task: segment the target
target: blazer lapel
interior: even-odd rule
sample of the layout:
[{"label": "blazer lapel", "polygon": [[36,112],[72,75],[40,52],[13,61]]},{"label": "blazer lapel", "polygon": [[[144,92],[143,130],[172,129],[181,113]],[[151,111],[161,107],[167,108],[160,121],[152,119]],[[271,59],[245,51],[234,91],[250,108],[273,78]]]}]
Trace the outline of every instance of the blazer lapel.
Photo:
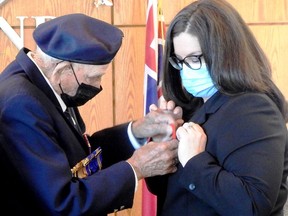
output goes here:
[{"label": "blazer lapel", "polygon": [[208,119],[210,115],[214,114],[224,103],[226,103],[229,97],[219,92],[217,92],[198,109],[200,110],[197,110],[190,120],[191,121],[196,123],[200,125],[204,124]]},{"label": "blazer lapel", "polygon": [[[36,66],[27,55],[27,54],[30,50],[26,48],[24,48],[17,54],[16,59],[17,63],[19,64],[26,74],[31,82],[41,91],[46,95],[49,100],[53,103],[56,108],[63,117],[73,132],[73,133],[77,138],[84,149],[88,152],[88,149],[86,144],[83,138],[82,133],[80,134],[71,123],[67,118],[63,112],[61,107],[54,93]],[[77,119],[80,124],[82,131],[85,130],[85,125],[81,117],[77,108],[73,109],[76,110],[77,115]]]}]

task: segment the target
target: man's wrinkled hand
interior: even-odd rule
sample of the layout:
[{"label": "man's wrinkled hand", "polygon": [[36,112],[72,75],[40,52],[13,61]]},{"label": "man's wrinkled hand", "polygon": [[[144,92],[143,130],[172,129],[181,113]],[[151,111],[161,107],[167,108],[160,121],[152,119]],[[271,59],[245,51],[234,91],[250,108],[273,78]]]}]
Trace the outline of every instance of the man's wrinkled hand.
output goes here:
[{"label": "man's wrinkled hand", "polygon": [[155,143],[157,142],[150,142],[135,151],[131,158],[126,161],[131,164],[135,171],[137,176],[138,180],[149,177],[160,175],[164,175],[170,173],[176,172],[177,169],[176,166],[178,162],[178,155],[177,151],[178,147],[178,140],[174,139],[166,142]]},{"label": "man's wrinkled hand", "polygon": [[133,122],[132,127],[132,132],[136,138],[146,138],[150,137],[157,142],[166,141],[171,139],[175,129],[176,129],[183,124],[182,116],[183,112],[181,107],[175,107],[175,103],[172,101],[167,102],[164,100],[160,103],[159,108],[154,104],[150,105],[150,112],[143,118]]}]

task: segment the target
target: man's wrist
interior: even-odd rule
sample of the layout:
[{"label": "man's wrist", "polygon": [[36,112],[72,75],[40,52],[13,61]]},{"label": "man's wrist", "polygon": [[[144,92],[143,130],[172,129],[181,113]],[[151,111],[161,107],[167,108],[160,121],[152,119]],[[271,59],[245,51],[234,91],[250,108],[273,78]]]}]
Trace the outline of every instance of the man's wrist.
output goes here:
[{"label": "man's wrist", "polygon": [[147,142],[147,138],[136,138],[133,133],[132,130],[132,122],[130,122],[128,126],[127,131],[130,141],[135,149],[137,149],[146,144]]},{"label": "man's wrist", "polygon": [[127,161],[126,161],[131,167],[133,171],[135,179],[135,193],[138,187],[138,177],[134,168],[131,164],[132,163],[130,163]]}]

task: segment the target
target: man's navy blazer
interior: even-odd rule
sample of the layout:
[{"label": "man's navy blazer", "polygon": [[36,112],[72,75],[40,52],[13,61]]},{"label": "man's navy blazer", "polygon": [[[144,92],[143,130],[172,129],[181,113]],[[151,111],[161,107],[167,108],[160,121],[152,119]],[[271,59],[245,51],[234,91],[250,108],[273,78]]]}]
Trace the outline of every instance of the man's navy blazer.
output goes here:
[{"label": "man's navy blazer", "polygon": [[[103,149],[103,169],[95,174],[85,179],[72,178],[70,169],[78,162],[88,155],[88,149],[80,133],[78,133],[65,117],[54,94],[36,66],[26,54],[30,50],[23,48],[18,54],[15,60],[0,74],[0,166],[1,176],[0,180],[2,201],[0,211],[7,212],[11,215],[95,215],[105,215],[123,208],[128,208],[132,206],[135,189],[135,178],[132,168],[125,160],[131,156],[134,150],[127,135],[127,123],[115,127],[103,130],[91,135],[90,140],[93,149],[100,145]],[[78,116],[83,129],[84,125],[80,116]],[[79,114],[77,107],[74,111]]]}]

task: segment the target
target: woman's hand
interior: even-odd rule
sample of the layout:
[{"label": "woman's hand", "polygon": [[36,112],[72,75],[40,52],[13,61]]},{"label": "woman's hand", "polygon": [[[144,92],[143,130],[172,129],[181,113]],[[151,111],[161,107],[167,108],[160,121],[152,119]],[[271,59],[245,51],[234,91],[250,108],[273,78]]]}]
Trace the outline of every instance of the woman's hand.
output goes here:
[{"label": "woman's hand", "polygon": [[184,167],[189,160],[196,155],[204,151],[206,147],[207,137],[204,131],[201,126],[195,123],[191,122],[187,123],[184,123],[183,126],[179,127],[176,132],[176,135],[179,141],[178,152],[178,156],[179,160],[183,167]]}]

